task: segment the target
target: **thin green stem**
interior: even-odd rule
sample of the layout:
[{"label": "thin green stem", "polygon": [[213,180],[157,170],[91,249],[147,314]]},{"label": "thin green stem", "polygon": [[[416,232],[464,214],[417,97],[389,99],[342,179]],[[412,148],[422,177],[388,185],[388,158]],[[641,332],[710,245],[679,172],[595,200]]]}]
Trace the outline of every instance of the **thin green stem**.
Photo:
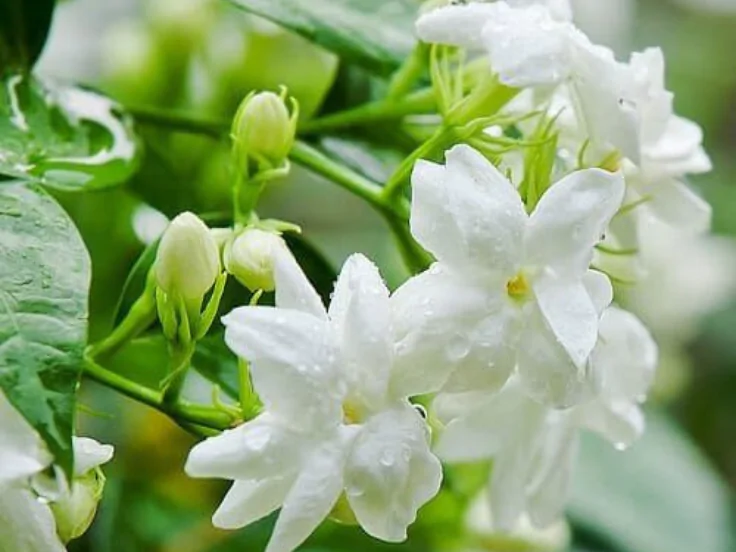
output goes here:
[{"label": "thin green stem", "polygon": [[391,100],[396,100],[405,96],[408,94],[422,75],[427,65],[429,47],[427,44],[420,41],[415,46],[410,56],[404,62],[400,68],[395,72],[390,81],[387,93],[387,98]]},{"label": "thin green stem", "polygon": [[399,251],[404,262],[412,275],[417,274],[427,269],[430,265],[432,261],[431,257],[425,252],[412,236],[407,222],[388,215],[386,215],[385,219],[395,238]]},{"label": "thin green stem", "polygon": [[396,120],[411,115],[431,113],[436,109],[436,104],[433,90],[429,88],[424,88],[406,96],[399,100],[381,100],[305,122],[298,127],[301,134],[321,133],[349,127],[364,125],[375,122]]},{"label": "thin green stem", "polygon": [[95,358],[102,358],[114,354],[153,324],[156,318],[156,304],[154,291],[150,284],[154,279],[149,275],[148,282],[143,293],[135,302],[123,320],[107,337],[90,348],[90,355]]},{"label": "thin green stem", "polygon": [[230,126],[227,121],[214,121],[202,120],[193,118],[187,114],[169,110],[163,110],[151,107],[134,107],[126,107],[126,111],[132,115],[136,121],[145,124],[150,124],[156,126],[162,126],[182,132],[207,135],[216,139],[220,139],[226,136],[229,131]]},{"label": "thin green stem", "polygon": [[289,157],[295,162],[328,179],[354,194],[362,198],[381,211],[388,209],[388,204],[383,201],[381,187],[375,183],[341,164],[336,162],[310,146],[302,142],[295,142]]},{"label": "thin green stem", "polygon": [[389,179],[383,189],[382,194],[384,200],[389,200],[397,195],[408,181],[416,161],[423,158],[429,158],[433,156],[436,151],[443,149],[454,141],[456,137],[454,127],[443,127],[438,128],[431,138],[422,144],[409,155],[400,165]]},{"label": "thin green stem", "polygon": [[235,420],[225,412],[214,408],[194,404],[183,401],[179,401],[173,404],[168,404],[163,401],[163,393],[139,384],[108,370],[97,363],[87,355],[84,360],[83,371],[85,376],[132,399],[165,413],[181,425],[191,424],[217,430],[223,430],[231,427]]},{"label": "thin green stem", "polygon": [[194,342],[185,345],[177,343],[171,345],[171,351],[170,355],[171,361],[171,370],[168,378],[167,378],[162,397],[162,403],[168,405],[175,405],[179,400],[186,378],[194,351]]}]

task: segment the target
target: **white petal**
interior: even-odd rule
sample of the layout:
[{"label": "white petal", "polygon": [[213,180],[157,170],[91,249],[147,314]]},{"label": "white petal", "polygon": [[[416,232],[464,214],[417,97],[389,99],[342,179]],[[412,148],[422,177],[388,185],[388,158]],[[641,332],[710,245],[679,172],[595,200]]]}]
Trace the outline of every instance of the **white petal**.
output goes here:
[{"label": "white petal", "polygon": [[527,397],[521,385],[512,379],[498,394],[488,396],[481,402],[474,400],[469,401],[468,407],[463,414],[454,418],[444,429],[439,439],[436,449],[439,456],[444,460],[450,462],[471,462],[490,458],[503,452],[507,448],[511,447],[528,423],[531,427],[541,422],[544,408]]},{"label": "white petal", "polygon": [[297,470],[301,464],[301,460],[312,445],[305,437],[279,424],[268,414],[264,414],[232,430],[227,430],[217,436],[208,438],[193,447],[189,454],[185,467],[186,473],[193,477],[213,477],[229,479],[262,479],[281,476],[286,477]]},{"label": "white petal", "polygon": [[596,388],[601,395],[609,398],[636,401],[642,399],[648,391],[653,381],[658,361],[658,351],[657,346],[648,330],[636,316],[618,308],[612,307],[605,311],[601,319],[599,328],[600,338],[591,356],[591,375]]},{"label": "white petal", "polygon": [[458,418],[464,417],[471,411],[478,407],[487,403],[490,397],[486,390],[477,390],[475,391],[456,393],[439,393],[434,399],[431,404],[431,411],[434,417],[444,426],[448,425],[452,421]]},{"label": "white petal", "polygon": [[[488,393],[499,389],[506,383],[516,364],[516,346],[522,325],[521,311],[514,305],[504,305],[505,299],[503,297],[499,307],[494,309],[471,330],[467,337],[463,337],[458,334],[454,341],[448,343],[450,355],[458,360],[455,370],[451,373],[443,388],[444,392],[455,393],[482,389]],[[464,358],[459,358],[461,354],[465,354]]]},{"label": "white petal", "polygon": [[52,457],[43,444],[40,437],[32,427],[12,405],[0,390],[0,484],[6,483],[30,476],[43,470],[52,462]]},{"label": "white petal", "polygon": [[495,527],[502,531],[512,531],[516,526],[520,517],[527,509],[526,488],[530,480],[536,451],[542,438],[541,432],[543,428],[545,410],[528,401],[525,408],[517,412],[513,426],[516,430],[513,437],[494,459],[489,489],[492,515]]},{"label": "white petal", "polygon": [[640,408],[634,403],[630,401],[609,401],[597,400],[577,408],[576,415],[580,426],[586,428],[599,434],[608,440],[621,451],[631,445],[643,435],[645,425],[644,416]]},{"label": "white petal", "polygon": [[708,172],[712,169],[712,163],[702,147],[703,133],[699,125],[689,120],[677,116],[673,116],[668,119],[663,133],[656,142],[647,145],[644,151],[647,163],[655,164],[656,168],[670,176],[677,177],[686,174],[696,174]]},{"label": "white petal", "polygon": [[549,266],[560,274],[576,275],[581,276],[588,268],[593,255],[593,247],[601,240],[606,228],[623,201],[625,187],[622,173],[612,173],[597,169],[588,169],[573,173],[556,183],[544,194],[531,217],[526,237],[527,263],[532,266]]},{"label": "white petal", "polygon": [[341,439],[323,444],[306,459],[302,470],[287,496],[265,552],[291,552],[307,539],[310,535],[328,515],[336,503],[343,489],[344,477],[343,473],[346,454],[346,445]]},{"label": "white petal", "polygon": [[293,256],[287,248],[278,248],[274,256],[275,303],[279,308],[296,310],[320,318],[326,318],[326,312],[322,301]]},{"label": "white petal", "polygon": [[533,5],[542,5],[546,7],[554,18],[559,21],[571,21],[573,17],[572,7],[569,0],[507,0],[507,3],[513,7],[523,7]]},{"label": "white petal", "polygon": [[711,225],[712,209],[710,205],[683,183],[673,179],[665,179],[652,184],[647,191],[653,197],[646,204],[651,213],[662,221],[672,226],[695,233],[703,233],[708,231]]},{"label": "white petal", "polygon": [[481,44],[481,32],[488,19],[493,15],[489,5],[481,3],[472,3],[465,5],[446,6],[431,11],[420,16],[416,24],[417,35],[423,42],[460,46],[468,48],[479,48]]},{"label": "white petal", "polygon": [[584,369],[578,368],[573,362],[568,353],[559,342],[538,308],[531,308],[527,320],[527,326],[521,338],[518,355],[518,371],[527,392],[537,400],[547,405],[561,408],[577,404],[589,396],[592,385],[588,380],[589,376]]},{"label": "white petal", "polygon": [[75,474],[80,477],[91,470],[108,462],[112,459],[114,452],[114,447],[110,445],[103,445],[93,439],[87,438],[74,437],[73,441],[75,461]]},{"label": "white petal", "polygon": [[65,548],[60,541],[57,535],[54,517],[48,505],[44,504],[28,489],[18,485],[4,485],[0,490],[0,549],[9,552],[65,552]]},{"label": "white petal", "polygon": [[557,420],[547,425],[541,438],[543,443],[538,452],[533,469],[534,475],[527,488],[528,498],[528,513],[534,525],[543,528],[552,524],[562,516],[569,492],[574,465],[578,454],[578,431],[567,413],[553,413],[550,417]]},{"label": "white petal", "polygon": [[446,152],[446,167],[419,160],[412,175],[413,195],[411,221],[412,232],[419,242],[439,260],[459,269],[467,268],[471,273],[485,270],[512,276],[519,266],[526,215],[519,195],[511,183],[488,161],[477,151],[468,146],[459,145]]},{"label": "white petal", "polygon": [[533,287],[539,308],[548,326],[552,331],[558,342],[566,351],[574,365],[582,369],[595,345],[598,337],[598,325],[599,315],[592,299],[582,282],[548,275],[543,275],[534,282]]},{"label": "white petal", "polygon": [[578,116],[584,127],[585,134],[590,138],[594,145],[603,146],[613,146],[634,163],[639,165],[641,158],[641,122],[636,107],[624,99],[624,90],[629,76],[627,67],[615,61],[611,50],[591,45],[587,38],[579,41],[580,47],[577,51],[577,61],[571,87],[577,103]]},{"label": "white petal", "polygon": [[606,308],[610,305],[613,300],[613,288],[609,277],[605,274],[596,270],[589,270],[583,275],[582,283],[591,299],[598,315],[601,315]]},{"label": "white petal", "polygon": [[295,480],[295,476],[277,477],[255,481],[235,481],[212,518],[214,526],[223,529],[236,529],[244,527],[270,514],[281,506]]},{"label": "white petal", "polygon": [[298,311],[267,307],[240,307],[224,317],[226,343],[238,356],[249,361],[252,380],[255,388],[268,410],[283,416],[295,424],[312,427],[327,423],[336,423],[342,418],[340,405],[344,391],[337,364],[338,354],[328,322]]},{"label": "white petal", "polygon": [[370,535],[387,542],[401,542],[405,540],[408,526],[415,521],[418,509],[439,492],[442,475],[442,470],[439,460],[429,451],[428,430],[424,420],[410,404],[400,404],[369,419],[361,429],[347,463],[346,472],[346,493],[351,507],[362,528]]},{"label": "white petal", "polygon": [[488,52],[493,70],[498,73],[501,82],[509,86],[521,88],[560,83],[570,75],[573,67],[573,45],[571,37],[575,30],[571,24],[554,20],[548,10],[541,6],[533,6],[515,9],[510,7],[504,2],[497,2],[487,7],[491,15],[489,22],[483,27],[483,42]]},{"label": "white petal", "polygon": [[[490,327],[484,322],[488,318],[505,315],[505,282],[499,281],[497,294],[494,298],[482,287],[469,283],[466,279],[437,263],[427,271],[407,281],[393,295],[391,301],[396,348],[395,364],[390,386],[393,397],[406,397],[437,391],[447,380],[453,370],[470,362],[482,362],[481,370],[488,370],[481,383],[502,382],[507,378],[510,367],[501,362],[506,347],[513,347],[515,335],[511,329],[499,336],[489,335]],[[504,349],[495,352],[489,344],[502,343]]]},{"label": "white petal", "polygon": [[368,404],[383,401],[387,391],[394,346],[391,341],[389,293],[375,265],[362,255],[353,255],[346,261],[336,285],[329,313],[335,331],[341,344],[341,366],[349,384],[352,397]]}]

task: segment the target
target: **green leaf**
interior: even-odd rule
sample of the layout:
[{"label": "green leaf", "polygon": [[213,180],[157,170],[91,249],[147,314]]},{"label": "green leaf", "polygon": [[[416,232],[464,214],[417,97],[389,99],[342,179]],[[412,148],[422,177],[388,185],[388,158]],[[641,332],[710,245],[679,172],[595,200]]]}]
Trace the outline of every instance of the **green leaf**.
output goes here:
[{"label": "green leaf", "polygon": [[397,68],[410,53],[416,41],[414,37],[414,22],[417,16],[419,4],[414,0],[393,0],[389,2],[369,0],[229,0],[235,5],[247,11],[263,17],[297,33],[340,56],[343,60],[357,64],[377,74],[388,75]]},{"label": "green leaf", "polygon": [[588,434],[582,443],[582,458],[578,467],[569,512],[574,523],[628,552],[726,552],[732,550],[728,492],[725,485],[697,448],[681,430],[661,414],[649,412],[647,416],[647,430],[642,440],[625,453],[618,452],[607,443]]},{"label": "green leaf", "polygon": [[33,65],[43,49],[48,33],[51,22],[55,0],[3,0],[0,4],[0,74],[10,69],[16,69],[27,70]]},{"label": "green leaf", "polygon": [[120,113],[116,104],[100,94],[79,88],[47,84],[29,76],[15,75],[6,78],[0,91],[0,174],[35,181],[54,188],[70,191],[95,189],[123,182],[132,175],[137,167],[138,148],[130,119]]},{"label": "green leaf", "polygon": [[8,398],[40,434],[62,467],[70,473],[73,461],[72,436],[76,387],[80,371],[87,330],[87,302],[91,273],[89,259],[84,245],[73,223],[57,203],[40,188],[14,183],[0,187],[0,346],[0,386]]}]

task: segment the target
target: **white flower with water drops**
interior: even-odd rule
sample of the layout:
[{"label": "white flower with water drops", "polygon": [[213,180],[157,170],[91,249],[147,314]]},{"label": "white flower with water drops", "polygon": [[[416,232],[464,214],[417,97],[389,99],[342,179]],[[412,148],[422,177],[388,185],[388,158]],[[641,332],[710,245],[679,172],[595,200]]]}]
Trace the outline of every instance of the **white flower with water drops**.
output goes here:
[{"label": "white flower with water drops", "polygon": [[507,2],[500,1],[491,4],[479,3],[447,6],[425,14],[418,19],[416,27],[419,37],[426,42],[454,45],[472,49],[482,48],[488,55],[492,71],[496,72],[501,83],[514,88],[532,88],[547,94],[560,86],[571,97],[577,120],[586,135],[594,144],[602,146],[611,145],[638,164],[640,150],[636,112],[625,99],[624,92],[628,77],[626,65],[617,62],[611,50],[591,43],[589,39],[569,21],[556,19],[550,9],[538,3],[522,2],[514,6]]},{"label": "white flower with water drops", "polygon": [[[397,376],[408,389],[432,392],[443,386],[448,392],[482,388],[493,390],[503,385],[515,367],[528,391],[543,402],[566,407],[576,402],[586,385],[586,362],[597,340],[600,305],[607,306],[613,297],[609,280],[603,274],[589,270],[593,249],[622,202],[624,187],[622,174],[593,169],[576,172],[556,183],[544,194],[531,215],[527,215],[517,189],[487,160],[471,147],[460,145],[446,152],[446,166],[420,160],[414,168],[411,230],[416,239],[438,260],[430,269],[403,284],[392,297],[397,348]],[[423,366],[421,373],[411,366]]]},{"label": "white flower with water drops", "polygon": [[490,499],[494,523],[499,530],[513,530],[524,513],[537,527],[546,527],[558,520],[563,511],[577,453],[579,430],[592,430],[607,439],[619,449],[625,449],[641,436],[644,428],[643,414],[637,404],[643,400],[652,382],[657,361],[657,348],[649,333],[640,321],[628,312],[612,307],[604,312],[601,320],[599,340],[590,358],[591,381],[590,398],[584,403],[566,410],[551,409],[530,398],[519,380],[513,377],[496,396],[475,392],[456,395],[440,395],[434,404],[440,418],[448,422],[438,445],[438,455],[447,462],[467,462],[490,458],[494,459],[490,485]]},{"label": "white flower with water drops", "polygon": [[321,301],[290,253],[275,257],[276,307],[242,307],[225,316],[226,341],[236,354],[250,362],[253,384],[264,404],[264,412],[254,420],[202,442],[191,451],[185,470],[192,476],[234,479],[234,484],[213,518],[216,527],[239,528],[281,508],[267,552],[289,552],[301,544],[332,511],[344,495],[359,524],[372,536],[393,542],[405,540],[407,526],[414,521],[418,509],[439,491],[442,467],[429,450],[428,429],[423,418],[407,399],[414,391],[398,385],[394,374],[388,293],[375,266],[359,254],[347,260],[337,283],[329,311],[325,311]]},{"label": "white flower with water drops", "polygon": [[712,164],[702,145],[703,137],[702,129],[695,123],[676,115],[673,110],[673,94],[664,88],[665,65],[663,53],[659,48],[651,48],[641,52],[632,54],[629,65],[632,81],[629,98],[636,107],[641,127],[641,160],[639,166],[626,166],[627,182],[632,189],[632,200],[646,198],[645,209],[664,222],[676,227],[696,232],[704,232],[710,228],[711,206],[691,190],[684,181],[685,175],[706,173],[711,170]]}]

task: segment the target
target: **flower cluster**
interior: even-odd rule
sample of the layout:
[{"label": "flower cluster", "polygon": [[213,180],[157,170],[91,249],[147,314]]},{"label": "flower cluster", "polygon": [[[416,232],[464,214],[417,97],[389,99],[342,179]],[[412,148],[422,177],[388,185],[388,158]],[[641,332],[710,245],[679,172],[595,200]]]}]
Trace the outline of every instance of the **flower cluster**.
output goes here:
[{"label": "flower cluster", "polygon": [[654,219],[695,233],[709,227],[710,208],[686,185],[685,176],[710,170],[699,127],[673,113],[672,94],[665,89],[663,54],[656,48],[633,54],[628,62],[617,61],[609,49],[594,44],[572,23],[572,10],[565,0],[454,3],[425,12],[417,22],[417,34],[425,42],[463,48],[487,56],[494,85],[503,87],[506,100],[499,112],[483,113],[483,101],[473,105],[476,120],[492,119],[483,134],[446,150],[442,164],[420,159],[413,166],[410,226],[413,237],[436,261],[390,294],[372,262],[356,254],[344,264],[327,311],[293,257],[282,247],[272,250],[276,307],[246,306],[225,316],[226,343],[249,366],[252,383],[264,406],[254,419],[195,446],[185,467],[190,476],[227,478],[235,482],[213,519],[220,528],[240,528],[281,508],[267,552],[288,552],[299,546],[327,516],[351,517],[370,535],[389,542],[402,541],[419,508],[439,492],[444,463],[493,460],[488,492],[495,529],[512,531],[523,517],[542,528],[558,520],[563,511],[581,429],[598,433],[620,450],[630,446],[644,431],[643,403],[654,376],[658,350],[643,322],[614,304],[613,278],[637,272],[640,235]]}]

